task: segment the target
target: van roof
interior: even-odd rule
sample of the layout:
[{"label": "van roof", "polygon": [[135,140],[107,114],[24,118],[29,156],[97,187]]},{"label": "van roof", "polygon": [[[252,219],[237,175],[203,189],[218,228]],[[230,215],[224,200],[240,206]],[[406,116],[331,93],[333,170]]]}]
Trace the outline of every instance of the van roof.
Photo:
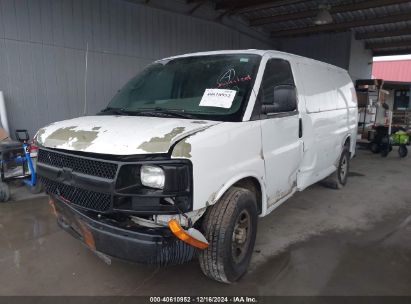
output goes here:
[{"label": "van roof", "polygon": [[265,54],[269,53],[273,55],[280,55],[284,58],[289,59],[296,61],[302,61],[325,65],[331,68],[340,70],[346,72],[346,70],[340,67],[327,63],[317,60],[285,52],[274,50],[269,50],[247,49],[240,50],[228,50],[212,51],[202,52],[190,53],[169,57],[160,60],[166,60],[186,57],[203,56],[209,55],[230,54],[254,54],[262,56]]}]

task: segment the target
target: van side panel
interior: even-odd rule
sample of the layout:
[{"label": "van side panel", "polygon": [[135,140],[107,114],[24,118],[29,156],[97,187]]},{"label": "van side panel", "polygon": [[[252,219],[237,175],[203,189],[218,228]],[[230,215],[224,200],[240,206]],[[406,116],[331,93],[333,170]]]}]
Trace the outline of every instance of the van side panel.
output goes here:
[{"label": "van side panel", "polygon": [[216,203],[228,188],[241,179],[248,177],[252,177],[259,181],[262,191],[262,205],[265,210],[266,203],[264,162],[261,149],[261,132],[260,121],[250,121],[246,122],[224,122],[207,129],[205,132],[199,132],[188,137],[179,142],[174,148],[172,154],[172,158],[186,158],[191,160],[193,165],[193,178],[194,182],[193,189],[193,210],[197,210]]},{"label": "van side panel", "polygon": [[347,73],[340,69],[331,67],[331,66],[311,61],[301,61],[297,63],[298,69],[299,86],[300,95],[305,101],[300,100],[300,104],[305,104],[305,111],[300,106],[303,125],[303,129],[304,151],[302,163],[298,177],[297,184],[298,189],[301,190],[318,181],[323,179],[335,171],[342,149],[343,145],[348,136],[352,138],[351,142],[355,142],[356,117],[355,119],[356,105],[353,99],[351,88],[352,84]]},{"label": "van side panel", "polygon": [[352,158],[355,154],[356,141],[358,122],[358,111],[357,98],[355,88],[348,73],[344,71],[338,71],[335,76],[336,85],[336,89],[338,97],[338,100],[341,104],[343,101],[346,105],[348,113],[347,120],[347,124],[350,136],[350,148],[351,156]]}]

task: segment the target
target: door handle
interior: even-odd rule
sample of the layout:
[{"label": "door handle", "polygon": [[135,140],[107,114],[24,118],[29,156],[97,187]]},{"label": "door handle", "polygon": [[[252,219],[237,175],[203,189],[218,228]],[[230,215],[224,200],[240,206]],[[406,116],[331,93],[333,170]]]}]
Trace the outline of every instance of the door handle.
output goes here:
[{"label": "door handle", "polygon": [[302,138],[303,134],[303,131],[302,118],[299,118],[299,138]]}]

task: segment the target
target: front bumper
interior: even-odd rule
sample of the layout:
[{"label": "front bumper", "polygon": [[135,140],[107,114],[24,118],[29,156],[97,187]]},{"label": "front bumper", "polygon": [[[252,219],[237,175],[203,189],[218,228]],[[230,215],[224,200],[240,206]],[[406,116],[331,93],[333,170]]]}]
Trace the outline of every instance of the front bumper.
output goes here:
[{"label": "front bumper", "polygon": [[113,257],[133,262],[148,264],[162,265],[179,264],[189,261],[196,255],[197,249],[181,241],[174,237],[168,228],[149,228],[136,225],[124,227],[120,227],[120,224],[103,219],[100,219],[92,213],[84,213],[71,206],[57,197],[53,196],[51,198],[54,203],[57,219],[59,226],[84,243],[93,251],[100,252]]}]

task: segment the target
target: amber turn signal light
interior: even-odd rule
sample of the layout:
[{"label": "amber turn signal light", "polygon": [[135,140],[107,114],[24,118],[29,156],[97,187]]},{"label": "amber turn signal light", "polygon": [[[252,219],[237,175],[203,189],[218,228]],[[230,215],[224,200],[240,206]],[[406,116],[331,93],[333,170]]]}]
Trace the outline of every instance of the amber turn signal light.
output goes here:
[{"label": "amber turn signal light", "polygon": [[[187,231],[182,228],[177,220],[173,219],[171,219],[168,223],[168,225],[173,234],[179,239],[197,248],[203,249],[207,248],[209,244],[208,243],[204,236],[197,230],[193,228],[191,228]],[[199,238],[201,239],[203,240],[199,240]]]},{"label": "amber turn signal light", "polygon": [[79,227],[82,233],[83,238],[84,242],[90,249],[95,250],[96,250],[94,239],[94,238],[91,232],[83,222],[79,221],[78,220]]},{"label": "amber turn signal light", "polygon": [[52,212],[56,217],[58,216],[57,213],[54,202],[51,198],[49,201],[49,204],[52,210]]}]

